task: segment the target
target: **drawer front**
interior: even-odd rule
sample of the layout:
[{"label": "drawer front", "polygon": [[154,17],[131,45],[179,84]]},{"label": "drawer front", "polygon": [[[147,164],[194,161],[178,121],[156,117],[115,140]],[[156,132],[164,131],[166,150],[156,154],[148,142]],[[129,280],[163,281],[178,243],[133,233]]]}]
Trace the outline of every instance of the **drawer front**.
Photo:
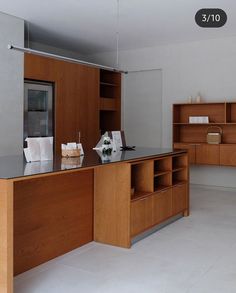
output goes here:
[{"label": "drawer front", "polygon": [[171,217],[172,213],[172,188],[165,190],[154,194],[153,197],[153,225],[157,224],[167,219],[167,218]]},{"label": "drawer front", "polygon": [[184,149],[188,150],[189,159],[189,163],[191,164],[195,164],[196,162],[196,148],[195,144],[190,144],[178,143],[174,143],[174,148],[179,149]]},{"label": "drawer front", "polygon": [[131,236],[134,236],[142,232],[152,226],[152,196],[150,196],[145,198],[134,201],[131,204]]},{"label": "drawer front", "polygon": [[178,185],[174,187],[173,186],[172,193],[172,214],[175,215],[181,212],[182,212],[187,209],[187,184],[180,184],[182,185]]},{"label": "drawer front", "polygon": [[220,153],[219,149],[220,149],[219,145],[203,144],[198,144],[200,145],[196,145],[196,163],[199,164],[218,165],[219,165],[220,161]]},{"label": "drawer front", "polygon": [[229,166],[236,166],[236,146],[234,145],[220,145],[220,165]]}]

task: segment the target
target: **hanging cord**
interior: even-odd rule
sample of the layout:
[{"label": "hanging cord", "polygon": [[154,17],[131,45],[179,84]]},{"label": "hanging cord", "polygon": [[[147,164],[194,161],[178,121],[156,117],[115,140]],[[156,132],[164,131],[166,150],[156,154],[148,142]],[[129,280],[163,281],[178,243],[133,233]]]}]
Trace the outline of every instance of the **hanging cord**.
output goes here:
[{"label": "hanging cord", "polygon": [[120,2],[121,1],[117,0],[117,20],[116,35],[116,66],[118,70],[119,68],[119,39],[120,35],[119,37],[120,20]]},{"label": "hanging cord", "polygon": [[27,22],[27,36],[28,48],[30,48],[29,41],[29,22]]}]

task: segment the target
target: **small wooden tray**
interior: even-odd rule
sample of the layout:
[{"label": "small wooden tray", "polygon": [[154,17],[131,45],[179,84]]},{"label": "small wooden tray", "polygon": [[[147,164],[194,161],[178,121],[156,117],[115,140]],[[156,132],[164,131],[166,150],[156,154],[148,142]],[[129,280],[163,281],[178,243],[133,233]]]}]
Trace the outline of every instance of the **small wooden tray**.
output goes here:
[{"label": "small wooden tray", "polygon": [[80,149],[74,149],[70,150],[62,150],[62,157],[79,157],[80,155]]}]

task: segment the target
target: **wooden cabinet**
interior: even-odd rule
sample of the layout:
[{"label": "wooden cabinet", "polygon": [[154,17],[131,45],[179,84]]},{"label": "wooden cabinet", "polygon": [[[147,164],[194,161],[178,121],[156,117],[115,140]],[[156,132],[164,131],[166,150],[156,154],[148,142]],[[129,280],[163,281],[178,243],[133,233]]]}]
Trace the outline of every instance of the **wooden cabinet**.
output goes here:
[{"label": "wooden cabinet", "polygon": [[157,224],[171,217],[172,213],[172,189],[170,188],[156,193],[152,196],[153,200],[152,215],[153,213],[153,225]]},{"label": "wooden cabinet", "polygon": [[[55,148],[56,154],[60,156],[61,150],[61,143],[65,143],[73,141],[78,141],[80,131],[81,135],[81,141],[85,150],[93,148],[97,143],[100,137],[101,129],[110,130],[120,130],[120,98],[121,74],[107,71],[101,70],[101,74],[99,69],[78,64],[61,61],[31,54],[25,54],[25,71],[24,75],[25,79],[52,82],[54,85],[54,107],[55,111],[54,119],[55,121],[54,126]],[[100,82],[100,75],[103,80]],[[103,97],[100,100],[100,94]]]},{"label": "wooden cabinet", "polygon": [[177,185],[173,187],[172,192],[172,214],[174,215],[184,211],[187,209],[187,195],[188,193],[187,188],[187,184],[180,184],[182,185]]},{"label": "wooden cabinet", "polygon": [[236,166],[236,145],[232,144],[233,145],[229,145],[225,144],[227,145],[220,145],[220,165],[227,166]]},{"label": "wooden cabinet", "polygon": [[196,147],[196,164],[201,164],[214,165],[218,165],[220,164],[219,153],[220,148],[219,145],[207,144],[197,144]]},{"label": "wooden cabinet", "polygon": [[168,187],[168,189],[153,193],[152,195],[136,200],[131,203],[131,235],[134,236],[162,222],[171,217],[172,213],[172,189]]},{"label": "wooden cabinet", "polygon": [[[188,149],[189,153],[189,159],[191,164],[223,165],[226,166],[236,166],[236,161],[233,155],[235,153],[236,139],[236,102],[219,102],[215,103],[184,104],[173,104],[173,147],[181,149]],[[209,126],[219,126],[222,130],[222,137],[220,145],[207,144],[207,134]],[[209,119],[209,123],[189,123],[189,118],[192,116],[207,116]]]},{"label": "wooden cabinet", "polygon": [[150,196],[131,202],[131,236],[134,236],[144,231],[149,228],[153,225],[152,210],[152,196]]},{"label": "wooden cabinet", "polygon": [[177,143],[176,143],[173,144],[174,148],[179,149],[184,149],[188,150],[189,159],[189,163],[191,164],[195,164],[196,162],[196,145],[194,144]]}]

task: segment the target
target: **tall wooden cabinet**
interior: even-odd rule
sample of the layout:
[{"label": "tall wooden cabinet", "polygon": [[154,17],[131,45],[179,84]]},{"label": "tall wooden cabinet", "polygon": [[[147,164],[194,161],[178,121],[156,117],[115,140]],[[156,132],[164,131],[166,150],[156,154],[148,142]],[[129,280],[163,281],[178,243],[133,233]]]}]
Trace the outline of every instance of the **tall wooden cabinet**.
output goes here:
[{"label": "tall wooden cabinet", "polygon": [[54,107],[55,111],[54,124],[55,150],[56,154],[60,155],[60,144],[72,141],[78,141],[80,131],[81,135],[81,141],[85,150],[91,149],[95,146],[99,139],[101,132],[108,130],[120,130],[120,73],[112,72],[77,64],[44,57],[31,54],[25,54],[25,71],[24,75],[25,79],[52,82],[54,85]]},{"label": "tall wooden cabinet", "polygon": [[[220,165],[227,166],[236,166],[236,160],[234,154],[236,154],[236,102],[218,102],[214,103],[186,104],[173,104],[173,147],[180,149],[187,149],[189,152],[189,163],[194,164]],[[207,143],[207,131],[210,126],[219,126],[222,130],[222,139],[221,144],[214,145]],[[189,123],[189,116],[209,116],[209,123]]]}]

